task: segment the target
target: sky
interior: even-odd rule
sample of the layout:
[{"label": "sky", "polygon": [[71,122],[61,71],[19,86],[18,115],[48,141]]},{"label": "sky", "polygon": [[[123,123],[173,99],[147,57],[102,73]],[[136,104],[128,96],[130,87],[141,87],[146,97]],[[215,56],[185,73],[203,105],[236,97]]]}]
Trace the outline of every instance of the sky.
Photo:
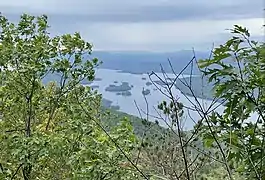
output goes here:
[{"label": "sky", "polygon": [[16,20],[22,13],[29,13],[35,15],[39,15],[44,14],[48,15],[52,34],[59,34],[80,32],[82,37],[93,44],[94,50],[113,51],[168,51],[189,50],[193,48],[196,50],[207,50],[211,48],[213,43],[217,45],[224,42],[230,37],[228,28],[232,28],[234,24],[242,25],[248,28],[254,39],[263,39],[264,31],[262,27],[264,23],[264,14],[263,7],[265,7],[263,0],[164,0],[64,0],[0,0],[0,6],[1,12],[12,20]]}]

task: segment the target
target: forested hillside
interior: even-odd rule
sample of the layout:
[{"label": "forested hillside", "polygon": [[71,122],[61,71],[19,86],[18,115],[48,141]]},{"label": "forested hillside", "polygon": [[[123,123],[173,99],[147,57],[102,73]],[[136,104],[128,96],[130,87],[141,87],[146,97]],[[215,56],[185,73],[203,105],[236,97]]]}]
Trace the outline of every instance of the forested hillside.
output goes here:
[{"label": "forested hillside", "polygon": [[[265,179],[264,157],[265,153],[264,137],[265,127],[264,109],[265,99],[265,54],[264,43],[253,41],[247,29],[237,25],[231,30],[231,38],[222,45],[213,49],[211,58],[198,60],[194,58],[191,59],[206,79],[203,83],[213,86],[204,89],[206,96],[198,92],[192,87],[190,78],[180,80],[177,75],[171,83],[164,83],[161,91],[165,97],[158,106],[158,119],[166,123],[168,127],[161,127],[158,122],[149,122],[150,115],[148,109],[153,105],[148,103],[144,92],[142,97],[146,100],[147,112],[139,111],[140,117],[136,117],[111,109],[102,106],[103,96],[88,85],[81,84],[85,80],[90,82],[95,80],[95,69],[101,65],[101,60],[94,56],[86,56],[93,53],[91,43],[85,41],[79,33],[51,36],[49,32],[49,24],[47,15],[37,16],[23,14],[18,23],[12,23],[4,15],[0,15],[0,116],[0,179],[7,180],[52,180],[73,179],[80,180],[84,179],[101,180],[187,180],[202,179],[210,180],[219,179],[239,180],[248,179]],[[197,111],[200,117],[191,131],[183,131],[184,122],[183,113],[189,110]],[[173,93],[173,88],[181,89],[186,92],[191,92],[186,98],[193,97],[196,102],[190,107],[186,107]],[[211,106],[217,102],[221,102],[225,109],[221,114],[214,109],[206,108],[196,99],[199,96],[213,100]],[[168,78],[165,71],[159,78],[161,82],[166,82]],[[48,74],[56,74],[57,79],[50,79],[43,81]],[[193,86],[202,85],[199,80],[195,79]],[[184,73],[188,66],[181,71],[177,73]],[[228,59],[234,62],[229,63]]]}]

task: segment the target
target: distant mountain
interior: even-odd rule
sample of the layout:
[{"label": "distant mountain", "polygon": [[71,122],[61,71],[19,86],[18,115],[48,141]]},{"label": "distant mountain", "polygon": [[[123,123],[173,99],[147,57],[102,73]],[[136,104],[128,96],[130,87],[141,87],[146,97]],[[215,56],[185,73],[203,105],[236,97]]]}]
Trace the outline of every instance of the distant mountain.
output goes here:
[{"label": "distant mountain", "polygon": [[[148,73],[153,71],[157,72],[161,72],[161,68],[160,63],[163,67],[164,71],[168,73],[172,73],[171,67],[168,62],[168,58],[169,59],[175,72],[178,73],[182,70],[193,57],[193,52],[190,50],[182,50],[184,51],[168,52],[163,53],[153,52],[112,52],[96,51],[92,53],[92,57],[96,57],[104,63],[99,68],[119,70],[127,72],[139,74],[143,74]],[[199,59],[204,58],[209,58],[209,52],[196,52],[196,58]],[[194,63],[193,69],[193,73],[197,75],[199,71]],[[184,73],[189,74],[191,69],[191,65]]]}]

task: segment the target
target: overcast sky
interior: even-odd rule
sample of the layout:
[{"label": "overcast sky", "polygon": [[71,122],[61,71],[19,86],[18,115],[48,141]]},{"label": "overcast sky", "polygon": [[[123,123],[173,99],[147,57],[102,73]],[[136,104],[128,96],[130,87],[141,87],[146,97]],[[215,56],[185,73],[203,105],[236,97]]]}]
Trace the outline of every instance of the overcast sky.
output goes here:
[{"label": "overcast sky", "polygon": [[72,33],[76,31],[80,32],[83,37],[94,45],[94,49],[98,50],[115,51],[174,51],[194,48],[198,50],[206,50],[210,48],[213,42],[217,44],[225,41],[229,34],[226,28],[232,28],[234,24],[242,25],[247,27],[255,38],[261,38],[265,29],[262,29],[264,12],[262,11],[265,4],[262,0],[92,0],[8,0],[0,0],[0,8],[2,13],[12,19],[14,19],[22,13],[31,13],[35,15],[44,14],[48,14],[51,27],[52,34]]}]

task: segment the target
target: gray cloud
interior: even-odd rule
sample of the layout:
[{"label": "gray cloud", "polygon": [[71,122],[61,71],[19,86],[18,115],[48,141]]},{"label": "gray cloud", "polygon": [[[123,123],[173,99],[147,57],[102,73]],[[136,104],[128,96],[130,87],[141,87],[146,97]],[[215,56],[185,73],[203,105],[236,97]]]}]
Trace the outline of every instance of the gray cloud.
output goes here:
[{"label": "gray cloud", "polygon": [[227,19],[259,18],[263,16],[262,10],[263,0],[224,0],[220,1],[204,0],[192,0],[188,1],[178,0],[143,0],[136,0],[132,1],[116,0],[109,1],[99,0],[95,1],[83,0],[69,1],[71,0],[61,1],[62,0],[55,1],[47,0],[47,2],[43,1],[37,1],[41,4],[35,3],[30,4],[31,0],[28,0],[28,5],[21,3],[19,4],[10,2],[0,3],[0,7],[3,13],[10,15],[15,15],[24,12],[29,12],[35,14],[45,14],[49,15],[53,21],[84,22],[142,22],[186,20],[195,20],[216,19],[216,20]]},{"label": "gray cloud", "polygon": [[28,13],[37,15],[44,14],[48,15],[52,35],[79,31],[85,39],[94,44],[96,49],[103,50],[130,50],[173,51],[177,49],[204,48],[210,47],[213,42],[219,43],[228,38],[219,33],[223,33],[225,28],[231,28],[233,24],[241,24],[252,29],[255,36],[261,36],[260,27],[263,21],[260,19],[263,14],[262,10],[263,4],[262,0],[219,0],[215,1],[211,0],[93,0],[37,0],[24,0],[22,1],[12,0],[0,1],[0,8],[3,14],[7,16],[12,21],[17,21],[21,13]]}]

